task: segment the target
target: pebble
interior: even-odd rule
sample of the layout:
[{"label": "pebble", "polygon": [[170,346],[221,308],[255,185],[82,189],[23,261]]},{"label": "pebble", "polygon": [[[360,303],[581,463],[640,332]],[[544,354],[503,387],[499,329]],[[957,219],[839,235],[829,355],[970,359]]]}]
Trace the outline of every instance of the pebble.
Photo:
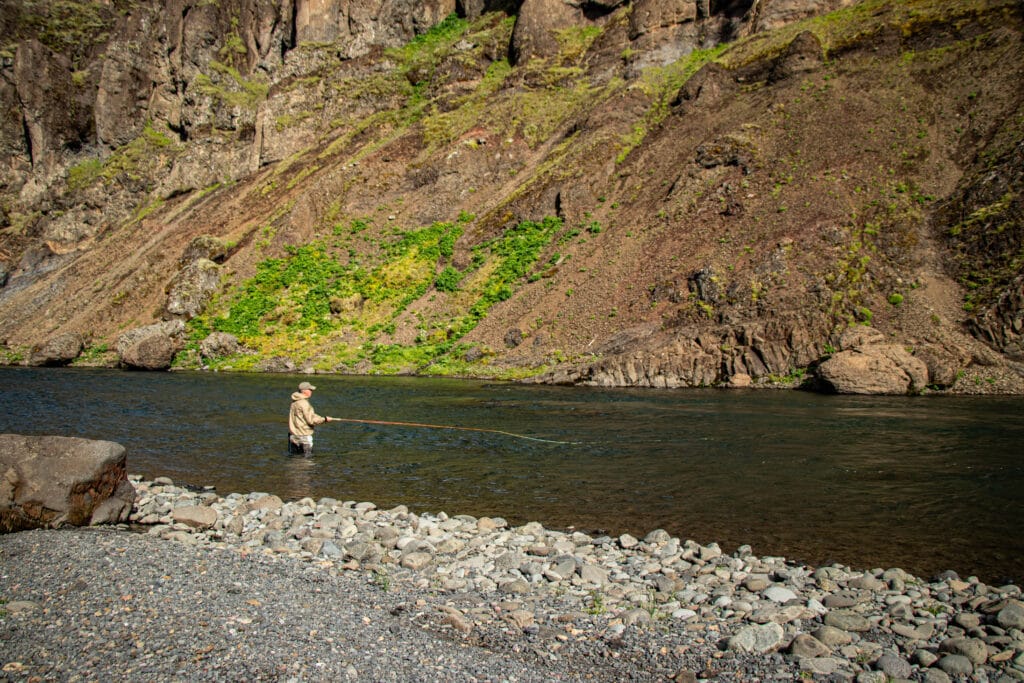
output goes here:
[{"label": "pebble", "polygon": [[[4,572],[0,578],[0,665],[14,663],[43,678],[108,678],[115,664],[138,667],[139,678],[196,678],[308,680],[660,680],[700,678],[790,680],[809,675],[849,681],[914,679],[937,682],[968,676],[981,680],[1024,680],[1024,606],[1018,586],[988,586],[950,574],[928,582],[896,568],[859,571],[846,566],[808,567],[777,557],[757,557],[747,545],[729,556],[716,544],[675,538],[659,528],[640,538],[627,534],[614,538],[546,529],[536,522],[513,528],[505,519],[409,511],[404,505],[383,511],[371,502],[330,499],[286,501],[268,493],[218,495],[177,486],[167,478],[148,481],[132,476],[138,495],[130,520],[143,534],[107,529],[108,544],[95,556],[89,543],[45,544],[59,561],[13,580],[9,568],[33,556],[18,541],[29,535],[37,548],[51,531],[0,536]],[[143,542],[164,544],[145,549],[110,589],[119,594],[104,606],[90,603],[109,582],[54,596],[76,578],[112,571],[108,560],[123,559],[114,548]],[[157,600],[122,627],[113,607],[132,607],[135,597],[119,601],[123,595]],[[95,656],[109,641],[134,652],[129,661]],[[54,607],[81,595],[83,610]],[[172,626],[184,615],[207,626]],[[269,664],[283,650],[302,654]],[[210,645],[224,660],[197,653]],[[356,625],[330,622],[351,616]],[[434,665],[438,650],[450,659]],[[214,632],[221,642],[203,643]]]},{"label": "pebble", "polygon": [[865,632],[871,629],[871,622],[862,615],[848,610],[835,610],[826,614],[824,620],[826,625],[831,626],[840,630],[850,632]]},{"label": "pebble", "polygon": [[948,655],[943,657],[938,661],[937,666],[944,672],[952,676],[966,676],[971,675],[974,671],[974,666],[967,657],[959,655]]},{"label": "pebble", "polygon": [[912,668],[910,664],[897,655],[889,654],[884,654],[876,661],[875,666],[877,670],[884,673],[888,678],[897,679],[909,679],[912,673]]}]

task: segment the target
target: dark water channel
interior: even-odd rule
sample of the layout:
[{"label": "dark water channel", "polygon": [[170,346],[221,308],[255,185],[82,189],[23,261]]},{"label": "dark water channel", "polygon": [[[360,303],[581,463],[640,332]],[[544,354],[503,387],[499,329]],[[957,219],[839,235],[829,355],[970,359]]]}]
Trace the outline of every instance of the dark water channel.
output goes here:
[{"label": "dark water channel", "polygon": [[835,560],[860,568],[897,566],[927,577],[947,568],[991,582],[1024,580],[1024,405],[1021,398],[958,397],[890,398],[834,397],[795,392],[611,390],[531,386],[420,378],[317,377],[314,404],[321,415],[471,426],[576,443],[559,445],[485,433],[387,426],[329,425],[317,431],[316,456],[310,460],[286,456],[285,415],[299,377],[213,374],[146,374],[105,370],[0,368],[0,431],[111,439],[129,448],[129,470],[150,477],[166,475],[181,483],[215,486],[219,493],[265,491],[290,499],[306,496],[372,501],[383,508],[403,503],[415,511],[501,516],[516,524],[536,519],[549,527],[641,535],[657,527],[705,543],[717,540],[728,553],[748,542],[758,555],[777,555],[814,564]]}]

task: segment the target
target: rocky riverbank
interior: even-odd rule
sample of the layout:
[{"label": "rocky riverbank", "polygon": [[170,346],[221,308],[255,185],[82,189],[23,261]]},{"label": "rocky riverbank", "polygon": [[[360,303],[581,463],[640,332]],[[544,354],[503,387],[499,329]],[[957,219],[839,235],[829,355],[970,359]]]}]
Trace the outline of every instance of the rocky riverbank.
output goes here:
[{"label": "rocky riverbank", "polygon": [[[267,679],[324,680],[341,676],[356,680],[824,680],[1024,681],[1024,606],[1018,586],[995,587],[950,573],[928,582],[896,569],[860,571],[838,565],[816,568],[796,565],[778,557],[756,557],[747,546],[728,556],[716,544],[703,545],[656,530],[643,537],[600,537],[549,530],[536,523],[512,528],[502,519],[414,513],[402,506],[382,511],[369,502],[306,499],[290,502],[262,493],[221,497],[212,491],[194,491],[161,479],[134,482],[139,494],[131,519],[144,534],[108,534],[103,558],[109,564],[123,559],[123,547],[146,544],[137,579],[118,584],[116,602],[95,612],[105,616],[161,594],[161,586],[182,578],[160,567],[155,552],[186,563],[181,599],[195,608],[197,619],[217,625],[219,636],[195,645],[200,654],[182,658],[168,633],[165,652],[151,643],[147,662],[158,672],[161,655],[174,659],[173,677],[190,678],[211,670],[210,651],[224,653],[227,668],[212,670]],[[48,603],[71,578],[37,572],[13,581],[9,573],[47,544],[48,535],[34,531],[31,550],[6,536],[0,543],[5,567],[0,597],[5,600],[3,660],[9,680],[30,680],[32,660],[46,659],[32,643],[43,632],[90,631]],[[264,668],[242,670],[238,653],[251,647],[236,633],[275,631],[274,623],[292,628],[294,664],[267,660],[267,650],[252,655]],[[457,653],[443,671],[386,665],[396,657],[403,662],[436,648]],[[330,632],[331,647],[323,645],[325,618],[339,618],[339,609],[374,632],[368,641],[355,629]],[[118,649],[117,636],[106,634],[86,641],[94,657]],[[216,588],[215,568],[226,562],[231,576],[226,588]],[[156,621],[173,597],[148,612]],[[217,599],[249,600],[225,609]],[[67,672],[55,664],[46,677]],[[283,587],[265,578],[277,574]]]}]

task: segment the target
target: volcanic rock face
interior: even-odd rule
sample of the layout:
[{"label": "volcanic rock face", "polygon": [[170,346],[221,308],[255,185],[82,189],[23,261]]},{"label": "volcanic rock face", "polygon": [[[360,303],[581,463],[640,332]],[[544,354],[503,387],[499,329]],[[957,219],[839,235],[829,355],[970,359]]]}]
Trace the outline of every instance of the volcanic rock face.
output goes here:
[{"label": "volcanic rock face", "polygon": [[365,55],[373,46],[402,44],[436,24],[455,11],[455,0],[392,0],[385,2],[338,2],[334,0],[295,0],[296,9],[294,30],[298,42],[336,42],[344,46],[345,54],[349,58]]},{"label": "volcanic rock face", "polygon": [[[656,0],[356,0],[169,0],[48,3],[24,0],[0,10],[0,291],[0,338],[19,360],[67,332],[110,345],[121,333],[167,317],[184,321],[194,333],[203,314],[263,355],[252,367],[313,367],[344,372],[417,372],[454,359],[482,375],[545,370],[548,381],[655,386],[762,383],[803,378],[848,326],[869,322],[930,369],[929,385],[958,388],[960,374],[982,365],[1011,374],[1022,353],[1022,134],[1016,124],[1023,106],[1020,3],[986,0],[970,7],[930,1],[912,11],[897,3],[852,7],[848,0],[768,0],[721,3]],[[498,241],[519,225],[553,218],[563,223],[514,280],[484,292],[499,265]],[[460,235],[433,263],[385,262],[411,233],[459,218]],[[122,364],[166,368],[182,341],[164,334],[122,351]],[[292,268],[304,248],[319,250],[334,266]],[[890,356],[915,389],[921,368]],[[448,359],[424,358],[427,348],[447,349]],[[837,9],[827,20],[792,23]]]},{"label": "volcanic rock face", "polygon": [[1015,279],[995,303],[972,323],[977,336],[1004,354],[1017,361],[1024,361],[1024,276]]},{"label": "volcanic rock face", "polygon": [[533,57],[547,57],[557,54],[559,49],[556,31],[585,24],[585,18],[579,6],[560,0],[525,0],[520,8],[512,38],[510,57],[514,63],[521,64]]},{"label": "volcanic rock face", "polygon": [[751,379],[766,379],[770,376],[782,377],[796,368],[805,367],[820,355],[821,350],[813,340],[814,335],[808,331],[808,321],[796,319],[737,326],[721,326],[708,330],[698,330],[688,327],[669,333],[642,328],[621,334],[596,351],[602,356],[601,360],[583,369],[557,371],[544,377],[547,381],[600,386],[641,386],[659,388],[706,386],[729,383],[735,377],[740,376],[742,385],[749,385]]}]

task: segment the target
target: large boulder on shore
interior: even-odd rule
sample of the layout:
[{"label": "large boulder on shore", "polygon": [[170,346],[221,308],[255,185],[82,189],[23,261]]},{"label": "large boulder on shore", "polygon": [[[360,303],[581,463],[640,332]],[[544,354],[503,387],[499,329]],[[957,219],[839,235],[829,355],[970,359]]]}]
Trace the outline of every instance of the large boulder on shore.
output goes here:
[{"label": "large boulder on shore", "polygon": [[60,366],[65,365],[78,358],[84,348],[85,342],[81,334],[70,332],[52,338],[33,350],[28,362],[29,366]]},{"label": "large boulder on shore", "polygon": [[116,350],[121,364],[129,368],[151,370],[165,370],[171,367],[174,356],[184,346],[184,323],[179,319],[164,322],[133,329],[121,335],[116,342]]},{"label": "large boulder on shore", "polygon": [[928,384],[928,368],[925,362],[909,353],[903,346],[884,342],[884,336],[869,328],[851,328],[843,337],[841,344],[844,348],[820,364],[817,369],[817,380],[822,390],[843,394],[868,394],[899,395],[920,393]]},{"label": "large boulder on shore", "polygon": [[0,434],[0,533],[37,528],[57,527],[65,524],[78,526],[126,521],[130,513],[135,497],[134,487],[127,479],[125,447],[113,442],[70,437]]}]

